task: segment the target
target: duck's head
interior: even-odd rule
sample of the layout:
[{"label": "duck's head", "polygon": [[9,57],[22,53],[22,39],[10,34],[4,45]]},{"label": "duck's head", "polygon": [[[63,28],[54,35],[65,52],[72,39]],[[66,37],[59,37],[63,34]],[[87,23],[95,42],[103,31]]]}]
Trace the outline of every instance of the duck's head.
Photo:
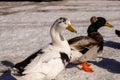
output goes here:
[{"label": "duck's head", "polygon": [[57,32],[60,32],[66,29],[72,32],[76,32],[74,33],[78,32],[73,28],[71,23],[69,19],[64,17],[62,17],[58,18],[54,23],[53,26]]},{"label": "duck's head", "polygon": [[104,26],[112,28],[113,26],[109,23],[108,23],[106,19],[102,17],[97,17],[93,16],[93,18],[92,16],[90,20],[91,24],[88,29],[88,33],[93,32],[97,32],[99,28],[103,27]]}]

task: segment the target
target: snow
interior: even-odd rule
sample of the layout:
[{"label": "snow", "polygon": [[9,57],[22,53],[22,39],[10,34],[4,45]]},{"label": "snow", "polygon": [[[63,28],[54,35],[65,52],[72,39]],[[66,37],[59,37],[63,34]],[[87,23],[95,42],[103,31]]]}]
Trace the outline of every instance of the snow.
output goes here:
[{"label": "snow", "polygon": [[88,61],[91,63],[91,67],[94,69],[94,73],[88,73],[81,70],[80,70],[78,65],[70,65],[56,77],[56,80],[120,80],[120,37],[116,36],[114,30],[116,29],[120,30],[120,1],[94,0],[93,1],[87,0],[82,1],[80,0],[64,0],[66,1],[50,2],[0,2],[0,54],[0,73],[1,75],[0,80],[13,80],[15,79],[11,78],[9,72],[5,74],[2,75],[2,71],[6,70],[12,66],[16,63],[21,61],[25,59],[26,57],[35,52],[52,41],[49,34],[49,30],[53,22],[58,18],[62,16],[66,17],[70,19],[72,24],[74,27],[78,32],[77,34],[69,33],[71,32],[66,31],[62,34],[68,39],[69,39],[78,35],[86,35],[86,30],[89,24],[90,24],[89,19],[93,16],[100,16],[105,17],[108,21],[110,23],[115,26],[114,27],[113,29],[105,27],[100,29],[99,31],[103,36],[105,41],[104,42],[104,54],[102,58],[102,61],[98,62],[93,61],[95,60]]}]

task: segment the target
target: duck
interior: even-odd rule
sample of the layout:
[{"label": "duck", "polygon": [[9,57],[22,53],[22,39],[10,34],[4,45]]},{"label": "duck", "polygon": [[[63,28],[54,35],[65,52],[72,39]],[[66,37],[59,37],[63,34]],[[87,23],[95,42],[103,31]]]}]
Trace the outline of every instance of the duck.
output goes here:
[{"label": "duck", "polygon": [[70,60],[70,53],[71,49],[69,43],[68,45],[68,41],[60,34],[65,30],[68,30],[74,33],[78,32],[73,28],[71,23],[69,19],[65,17],[61,17],[57,19],[53,24],[50,29],[50,33],[52,41],[51,43],[44,47],[39,50],[26,58],[26,59],[14,65],[11,70],[11,75],[18,80],[54,80],[57,75],[62,71],[69,62]]},{"label": "duck", "polygon": [[[108,22],[104,17],[98,17],[94,16],[92,17],[91,17],[90,21],[91,23],[88,28],[87,31],[87,36],[78,36],[68,40],[68,42],[70,46],[73,51],[73,52],[77,50],[78,51],[81,53],[74,53],[76,54],[72,53],[72,54],[76,56],[74,57],[73,58],[72,62],[80,62],[81,69],[82,69],[87,72],[94,72],[92,68],[90,68],[90,64],[86,61],[92,60],[90,59],[95,59],[99,56],[102,56],[103,47],[103,43],[104,41],[103,37],[98,31],[101,27],[106,26],[111,28],[114,26],[109,23]],[[79,56],[80,55],[82,56]]]},{"label": "duck", "polygon": [[120,37],[120,30],[117,30],[116,28],[115,33],[118,37]]}]

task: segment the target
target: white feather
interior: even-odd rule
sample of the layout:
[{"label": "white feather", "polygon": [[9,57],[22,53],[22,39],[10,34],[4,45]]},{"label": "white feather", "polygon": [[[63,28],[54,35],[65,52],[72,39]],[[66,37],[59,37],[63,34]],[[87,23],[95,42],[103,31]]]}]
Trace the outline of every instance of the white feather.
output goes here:
[{"label": "white feather", "polygon": [[[69,58],[70,56],[70,52],[71,50],[69,45],[67,41],[64,37],[61,36],[61,31],[65,30],[68,25],[69,23],[70,25],[70,21],[68,19],[64,18],[62,21],[62,17],[60,20],[60,18],[58,19],[57,19],[51,28],[50,31],[51,36],[52,40],[52,45],[48,45],[48,46],[43,48],[42,51],[45,53],[37,55],[24,69],[25,70],[21,73],[26,75],[23,75],[19,76],[13,75],[17,80],[49,80],[53,79],[65,68],[65,64],[63,62],[61,58],[60,52],[63,52],[68,55]],[[65,19],[66,23],[63,22],[65,21],[63,21],[64,19]],[[60,38],[62,37],[62,39]]]}]

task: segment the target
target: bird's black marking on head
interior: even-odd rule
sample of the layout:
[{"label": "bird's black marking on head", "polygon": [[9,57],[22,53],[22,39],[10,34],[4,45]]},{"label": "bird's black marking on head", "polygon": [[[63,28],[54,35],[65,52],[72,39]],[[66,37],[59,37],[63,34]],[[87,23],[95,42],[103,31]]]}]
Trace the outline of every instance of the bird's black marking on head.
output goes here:
[{"label": "bird's black marking on head", "polygon": [[60,20],[59,23],[64,22],[66,25],[66,20],[68,19],[64,17],[60,17],[59,20]]},{"label": "bird's black marking on head", "polygon": [[63,21],[66,21],[67,18],[63,17],[58,18]]},{"label": "bird's black marking on head", "polygon": [[65,66],[66,62],[68,63],[70,60],[67,54],[63,52],[60,52],[60,54],[62,61]]},{"label": "bird's black marking on head", "polygon": [[25,67],[34,59],[35,59],[35,58],[38,54],[42,54],[45,53],[41,50],[43,49],[41,49],[39,50],[27,58],[23,61],[16,64],[14,64],[16,65],[12,67],[17,69],[17,74],[22,75],[23,75],[22,72],[23,72]]}]

